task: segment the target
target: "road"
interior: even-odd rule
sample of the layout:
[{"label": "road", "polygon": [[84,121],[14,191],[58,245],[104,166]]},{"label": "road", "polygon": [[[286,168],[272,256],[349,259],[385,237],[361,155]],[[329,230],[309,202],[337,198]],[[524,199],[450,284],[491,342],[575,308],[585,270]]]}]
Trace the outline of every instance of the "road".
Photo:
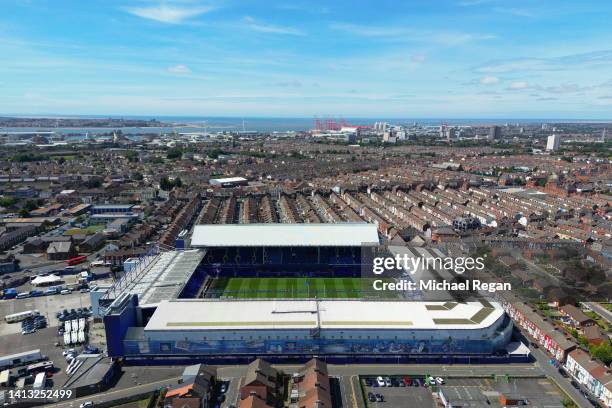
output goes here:
[{"label": "road", "polygon": [[[489,365],[436,365],[420,364],[398,365],[377,365],[373,364],[353,365],[328,365],[329,375],[339,379],[342,396],[343,407],[349,408],[353,407],[362,408],[358,379],[358,375],[397,375],[422,374],[427,373],[434,376],[449,377],[490,376],[494,374],[504,376],[540,377],[544,375],[549,377],[582,408],[591,407],[590,403],[575,389],[571,385],[568,379],[561,376],[555,367],[549,364],[549,357],[542,351],[538,349],[532,349],[533,354],[537,361],[533,364]],[[100,403],[155,390],[164,387],[175,385],[180,377],[173,377],[166,379],[120,389],[112,389],[103,393],[55,404],[52,406],[64,408],[71,408],[78,407],[81,402],[90,401]],[[230,381],[225,406],[237,401],[240,382],[246,371],[247,365],[240,366],[224,366],[218,367],[218,377]],[[274,367],[290,374],[297,370],[302,365],[278,365]]]},{"label": "road", "polygon": [[550,364],[550,356],[540,349],[537,349],[530,347],[531,352],[536,360],[537,364],[544,374],[552,380],[582,408],[592,408],[591,403],[576,389],[571,384],[569,378],[565,378],[559,373],[558,369]]},{"label": "road", "polygon": [[110,390],[102,393],[69,400],[59,403],[49,405],[51,406],[61,408],[68,408],[79,407],[80,404],[87,401],[93,401],[94,406],[103,402],[110,401],[130,396],[154,391],[162,387],[169,387],[177,384],[180,377],[176,377],[146,384],[131,387],[118,390]]},{"label": "road", "polygon": [[590,309],[597,314],[607,321],[608,324],[612,325],[612,312],[609,311],[604,307],[597,303],[593,302],[584,302],[583,305]]},{"label": "road", "polygon": [[[540,369],[533,364],[515,364],[507,365],[503,364],[481,365],[447,365],[425,364],[408,364],[394,365],[372,364],[338,365],[328,364],[329,375],[337,377],[360,375],[398,375],[421,374],[428,373],[435,376],[456,376],[460,377],[465,376],[485,376],[498,375],[523,376],[527,377],[532,376],[536,377],[542,374]],[[244,376],[246,372],[246,365],[244,366],[225,366],[218,369],[219,376],[223,378],[236,378]],[[283,371],[288,374],[291,374],[303,366],[297,365],[275,365],[274,367]]]}]

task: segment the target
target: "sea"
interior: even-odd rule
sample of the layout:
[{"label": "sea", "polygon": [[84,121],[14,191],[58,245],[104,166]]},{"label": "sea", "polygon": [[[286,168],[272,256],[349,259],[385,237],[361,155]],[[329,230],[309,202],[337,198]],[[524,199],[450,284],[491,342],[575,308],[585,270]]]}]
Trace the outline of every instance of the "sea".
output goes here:
[{"label": "sea", "polygon": [[[38,127],[0,127],[0,132],[55,132],[69,137],[82,138],[86,133],[92,136],[111,132],[115,130],[120,130],[125,134],[137,135],[147,133],[157,133],[162,134],[175,131],[181,133],[215,132],[230,131],[263,132],[276,132],[307,131],[315,128],[315,117],[236,117],[178,116],[147,116],[101,115],[73,116],[59,115],[41,115],[35,117],[56,118],[94,118],[98,119],[113,118],[148,120],[155,119],[168,125],[157,127],[90,127],[86,128]],[[386,122],[390,124],[403,125],[439,126],[444,123],[450,126],[473,126],[516,124],[523,125],[549,123],[604,123],[604,121],[577,119],[548,119],[490,118],[397,118],[335,117],[334,119],[338,124],[345,123],[351,125],[372,125],[376,122]],[[8,117],[27,117],[30,115],[0,115]],[[328,118],[320,117],[322,123]]]}]

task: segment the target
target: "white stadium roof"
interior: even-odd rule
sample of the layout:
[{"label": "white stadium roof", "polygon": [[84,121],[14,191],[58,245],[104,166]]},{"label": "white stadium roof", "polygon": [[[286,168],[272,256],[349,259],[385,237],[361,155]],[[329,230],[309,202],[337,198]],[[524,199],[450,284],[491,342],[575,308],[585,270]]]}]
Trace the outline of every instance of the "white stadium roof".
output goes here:
[{"label": "white stadium roof", "polygon": [[191,247],[259,247],[272,246],[276,247],[339,246],[360,246],[365,243],[378,243],[379,239],[376,225],[367,223],[303,224],[214,224],[198,225],[194,227],[191,243]]},{"label": "white stadium roof", "polygon": [[171,299],[177,296],[182,288],[196,269],[204,256],[204,251],[198,250],[186,250],[184,251],[169,251],[145,259],[137,266],[132,279],[128,281],[127,274],[119,283],[116,292],[112,292],[112,299],[118,299],[121,293],[138,294],[140,305],[155,305],[161,301]]},{"label": "white stadium roof", "polygon": [[145,332],[150,331],[219,330],[248,330],[311,329],[318,327],[324,329],[406,329],[482,329],[490,326],[505,313],[499,304],[480,301],[466,303],[446,302],[374,301],[346,300],[240,300],[182,299],[178,300],[161,302],[145,328]]}]

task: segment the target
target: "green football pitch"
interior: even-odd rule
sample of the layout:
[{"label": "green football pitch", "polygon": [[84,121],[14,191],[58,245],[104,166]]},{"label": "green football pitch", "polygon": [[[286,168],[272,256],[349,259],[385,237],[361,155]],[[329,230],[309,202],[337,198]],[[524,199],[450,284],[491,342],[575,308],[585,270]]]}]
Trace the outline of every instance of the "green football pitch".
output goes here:
[{"label": "green football pitch", "polygon": [[241,298],[360,298],[362,293],[362,284],[360,278],[218,278],[207,294],[217,297]]}]

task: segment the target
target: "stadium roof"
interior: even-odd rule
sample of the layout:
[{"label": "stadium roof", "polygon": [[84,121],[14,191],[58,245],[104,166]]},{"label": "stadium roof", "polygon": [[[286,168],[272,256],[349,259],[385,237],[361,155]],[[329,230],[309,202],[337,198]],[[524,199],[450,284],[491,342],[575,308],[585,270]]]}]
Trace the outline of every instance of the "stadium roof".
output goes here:
[{"label": "stadium roof", "polygon": [[113,292],[111,298],[118,299],[121,293],[129,293],[138,295],[140,305],[154,305],[164,300],[175,298],[193,273],[201,261],[205,252],[200,250],[187,250],[185,251],[174,251],[164,252],[152,258],[150,262],[143,262],[142,270],[134,272],[134,277],[119,287],[116,293]]},{"label": "stadium roof", "polygon": [[[221,330],[243,330],[312,329],[318,327],[324,329],[403,329],[407,330],[422,329],[482,329],[490,326],[505,313],[499,304],[482,301],[455,304],[451,307],[433,308],[432,302],[392,301],[326,300],[240,300],[185,299],[160,303],[144,331]],[[444,305],[443,301],[437,304]]]},{"label": "stadium roof", "polygon": [[191,242],[191,247],[255,247],[272,246],[276,247],[339,246],[360,246],[365,243],[378,243],[379,239],[376,225],[367,223],[303,224],[280,224],[217,224],[197,225],[194,229]]}]

